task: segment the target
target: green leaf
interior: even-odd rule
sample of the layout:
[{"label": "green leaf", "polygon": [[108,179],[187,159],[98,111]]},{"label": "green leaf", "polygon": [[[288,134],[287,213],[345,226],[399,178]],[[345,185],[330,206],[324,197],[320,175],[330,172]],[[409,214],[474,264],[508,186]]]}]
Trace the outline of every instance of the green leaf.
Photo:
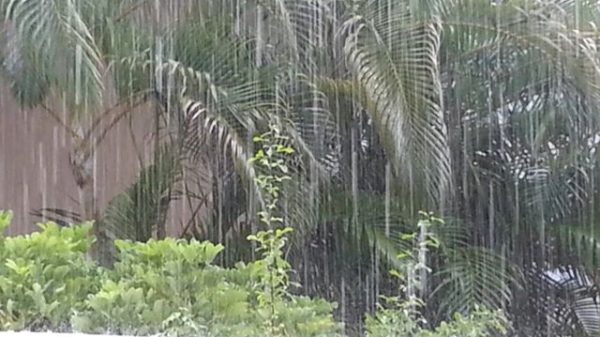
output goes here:
[{"label": "green leaf", "polygon": [[0,240],[6,230],[10,225],[12,221],[13,215],[14,214],[10,211],[4,211],[0,210]]}]

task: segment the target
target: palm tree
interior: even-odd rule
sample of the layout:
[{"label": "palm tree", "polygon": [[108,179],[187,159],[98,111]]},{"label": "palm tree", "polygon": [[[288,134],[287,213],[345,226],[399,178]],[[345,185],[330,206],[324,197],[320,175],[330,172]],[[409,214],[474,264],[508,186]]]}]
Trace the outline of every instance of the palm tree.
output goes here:
[{"label": "palm tree", "polygon": [[[337,28],[319,30],[333,32],[340,48],[334,55],[341,55],[347,67],[324,72],[317,82],[335,101],[330,106],[342,106],[355,114],[352,121],[339,129],[351,131],[340,139],[355,141],[341,151],[351,172],[343,183],[350,195],[348,214],[362,226],[371,222],[371,234],[358,226],[352,231],[360,236],[364,232],[382,256],[394,257],[402,246],[386,238],[415,215],[418,209],[439,209],[458,218],[464,233],[436,262],[442,270],[430,281],[431,302],[442,311],[436,315],[442,319],[455,310],[467,310],[477,303],[510,309],[519,324],[525,325],[529,316],[523,314],[529,307],[517,299],[534,295],[534,282],[521,282],[507,271],[514,267],[527,273],[533,269],[547,270],[568,256],[570,264],[594,266],[593,256],[597,246],[589,226],[586,234],[577,232],[587,251],[582,256],[582,245],[555,244],[564,237],[559,230],[594,209],[594,171],[597,122],[593,107],[597,106],[598,64],[595,33],[598,7],[594,1],[527,1],[499,3],[487,1],[356,1],[336,3],[332,21]],[[372,190],[382,200],[378,215],[371,203],[364,203],[358,195]],[[379,178],[372,179],[369,170],[364,166],[379,168]],[[518,283],[525,287],[525,297],[519,292]],[[360,214],[377,217],[368,222]],[[399,217],[390,213],[400,207]],[[571,232],[578,227],[568,226]]]},{"label": "palm tree", "polygon": [[[594,26],[598,9],[594,2],[579,1],[507,3],[499,6],[458,7],[450,20],[458,22],[449,37],[455,38],[451,48],[460,51],[453,56],[449,52],[442,57],[448,68],[445,96],[450,130],[455,131],[449,136],[455,141],[453,158],[457,196],[454,213],[472,228],[476,242],[505,256],[528,276],[521,289],[514,289],[510,306],[516,321],[524,330],[531,322],[539,322],[542,326],[529,326],[535,331],[551,332],[544,317],[550,310],[544,311],[536,304],[540,316],[533,320],[521,311],[534,312],[529,302],[518,299],[538,298],[546,296],[538,287],[541,274],[558,267],[567,269],[586,264],[589,270],[595,269],[591,251],[584,253],[570,242],[572,236],[566,233],[575,230],[594,208],[595,187],[589,185],[595,174],[595,137],[599,123],[593,110],[598,98],[597,85],[598,57],[595,51]],[[493,23],[494,29],[485,31],[473,23],[482,21]],[[469,35],[460,35],[458,25],[468,25]],[[487,36],[487,43],[477,42],[473,35]],[[589,230],[583,241],[595,242]],[[534,270],[539,276],[529,277]],[[553,332],[558,334],[564,326]]]},{"label": "palm tree", "polygon": [[[329,185],[322,179],[311,178],[310,166],[299,167],[306,177],[309,199],[317,201],[320,220],[316,245],[333,250],[334,257],[323,259],[330,272],[316,278],[319,284],[328,284],[336,277],[337,296],[343,297],[357,286],[374,288],[361,298],[367,308],[372,308],[378,294],[376,256],[388,258],[390,263],[403,246],[395,238],[415,220],[418,209],[433,209],[458,219],[445,230],[439,230],[448,243],[443,254],[432,259],[441,269],[427,286],[437,309],[431,316],[442,320],[455,311],[468,310],[478,303],[508,309],[518,318],[531,308],[517,300],[523,292],[533,295],[537,290],[518,273],[529,275],[531,270],[546,270],[559,263],[555,257],[575,256],[568,263],[579,265],[589,253],[581,253],[581,245],[556,245],[561,228],[593,209],[595,187],[587,185],[593,175],[597,122],[592,107],[597,106],[598,65],[594,24],[598,10],[593,1],[529,1],[496,3],[488,1],[266,1],[250,7],[264,18],[246,32],[255,41],[254,51],[264,57],[261,65],[291,64],[308,78],[314,97],[327,97],[327,101],[312,106],[336,123],[332,128],[314,131],[315,115],[293,119],[293,128],[309,136],[307,141],[323,146],[326,139],[333,139],[334,178]],[[305,268],[316,261],[303,252],[298,259]],[[363,199],[367,192],[379,200],[379,208]],[[342,212],[342,219],[327,214],[332,209]],[[348,196],[347,200],[331,194],[335,189]],[[352,267],[336,273],[335,268],[348,263]]]},{"label": "palm tree", "polygon": [[[97,205],[93,168],[96,148],[119,121],[130,115],[134,108],[145,102],[155,100],[152,91],[126,92],[115,82],[116,74],[111,65],[115,57],[131,50],[129,43],[136,43],[135,39],[125,44],[112,38],[111,28],[139,6],[132,1],[117,2],[67,1],[63,2],[45,1],[4,1],[0,2],[0,13],[3,17],[1,73],[8,82],[19,103],[25,107],[40,107],[62,127],[71,140],[70,165],[79,193],[80,213],[61,210],[41,210],[33,212],[44,217],[58,215],[95,221],[94,232],[99,242],[92,253],[95,258],[101,260],[112,236],[106,228],[112,216],[103,216]],[[159,197],[169,189],[177,175],[177,168],[172,168],[166,171],[154,169],[142,174],[141,179],[152,177],[154,183],[142,188],[146,197],[134,201],[146,205],[145,211],[150,213],[159,208]],[[157,151],[155,160],[158,167],[164,161],[172,162],[173,158],[167,159]],[[64,111],[59,112],[50,102],[62,101]],[[129,213],[128,221],[135,222],[140,211]],[[107,213],[112,213],[113,227],[123,227],[114,224],[114,201]],[[160,226],[160,221],[150,220],[151,216],[145,216],[149,224]],[[129,194],[141,193],[134,185]]]},{"label": "palm tree", "polygon": [[[227,219],[222,219],[222,202],[224,191],[234,184],[248,186],[260,206],[262,197],[253,182],[254,170],[247,162],[252,154],[251,135],[275,119],[293,134],[294,145],[318,175],[324,168],[313,150],[319,143],[307,144],[301,130],[290,128],[294,119],[310,113],[315,120],[314,129],[325,129],[331,125],[327,116],[314,107],[321,99],[316,94],[305,95],[312,85],[296,67],[269,63],[267,53],[261,55],[259,46],[236,27],[248,23],[248,18],[239,16],[232,22],[230,15],[235,8],[234,2],[200,3],[193,1],[171,1],[156,8],[148,1],[67,2],[59,4],[48,0],[32,4],[26,1],[3,1],[1,6],[8,27],[4,35],[10,41],[4,51],[3,69],[16,97],[24,106],[41,106],[69,132],[74,142],[71,164],[81,193],[82,218],[96,220],[94,231],[100,242],[97,259],[109,253],[110,240],[116,237],[148,240],[155,228],[159,235],[170,200],[180,194],[197,204],[197,196],[187,185],[212,179],[216,229],[204,228],[203,233],[221,242],[242,213],[253,214],[240,205],[232,206]],[[112,201],[101,216],[96,208],[92,166],[94,149],[116,122],[131,112],[132,107],[151,99],[158,107],[156,127],[163,126],[167,135],[166,147],[157,144],[155,163],[140,173],[139,180],[129,189]],[[68,103],[69,118],[62,120],[46,103],[51,92],[58,92]],[[289,193],[290,215],[301,221],[308,221],[299,212],[305,199],[299,196],[304,186],[298,183],[297,193]],[[197,179],[186,179],[177,191],[174,185],[180,180],[182,168],[193,164],[191,172]],[[118,103],[102,112],[103,98],[115,93]],[[55,41],[48,50],[35,49],[43,41]],[[244,15],[261,7],[249,4]],[[72,214],[63,210],[49,210],[59,215]],[[218,156],[214,156],[214,146],[222,150]],[[236,192],[232,202],[244,197]]]}]

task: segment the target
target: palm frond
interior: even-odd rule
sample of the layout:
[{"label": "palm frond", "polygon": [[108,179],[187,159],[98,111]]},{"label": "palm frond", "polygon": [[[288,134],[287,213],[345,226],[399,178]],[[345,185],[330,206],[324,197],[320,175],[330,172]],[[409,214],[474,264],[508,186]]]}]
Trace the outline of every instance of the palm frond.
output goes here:
[{"label": "palm frond", "polygon": [[160,231],[160,227],[164,225],[167,210],[170,202],[175,196],[174,185],[181,177],[181,172],[179,152],[171,146],[163,145],[155,156],[154,162],[140,172],[137,181],[124,192],[111,200],[102,217],[100,228],[107,232],[109,238],[127,239],[145,241],[151,238],[154,230]]},{"label": "palm frond", "polygon": [[432,293],[431,297],[433,301],[438,300],[438,313],[441,319],[446,319],[456,312],[470,312],[477,305],[482,305],[489,308],[504,308],[511,303],[513,294],[512,289],[517,279],[514,271],[509,262],[500,256],[486,249],[478,247],[449,248],[444,253],[446,260],[439,271],[434,276],[442,281]]},{"label": "palm frond", "polygon": [[[467,87],[483,90],[478,96],[486,100],[479,101],[483,112],[491,111],[495,112],[502,107],[504,112],[512,110],[511,106],[517,105],[520,98],[526,97],[532,100],[541,98],[545,101],[573,100],[573,104],[583,96],[585,101],[596,102],[598,98],[597,92],[594,88],[598,86],[599,59],[595,55],[596,41],[588,37],[593,31],[583,32],[573,28],[561,5],[549,2],[526,1],[521,8],[511,3],[495,5],[488,1],[458,1],[442,20],[444,28],[443,44],[444,60],[451,71],[454,67],[461,72],[452,72],[452,82],[447,85],[455,85],[464,81],[480,84]],[[586,105],[579,102],[576,109],[562,110],[546,109],[547,112],[556,111],[554,118],[564,117],[571,122],[578,122],[581,127],[589,122],[590,115],[585,113]],[[491,88],[504,91],[502,95],[491,98],[494,105],[491,109],[485,109],[489,104],[486,92]],[[532,113],[529,107],[520,113]],[[501,88],[496,84],[503,84]]]},{"label": "palm frond", "polygon": [[527,278],[526,287],[529,304],[534,307],[537,320],[529,322],[523,322],[517,318],[519,324],[532,325],[536,330],[559,335],[571,335],[579,333],[588,336],[595,336],[600,330],[600,305],[597,291],[592,279],[582,270],[572,265],[567,265],[552,269],[545,269],[533,266],[527,269]]},{"label": "palm frond", "polygon": [[330,196],[325,198],[320,206],[319,215],[319,223],[333,223],[339,226],[347,223],[347,233],[355,236],[353,240],[366,240],[373,249],[385,260],[391,265],[397,268],[404,267],[403,263],[397,258],[400,253],[410,248],[410,244],[401,238],[403,234],[411,232],[414,228],[414,224],[410,222],[406,211],[395,202],[386,212],[385,202],[383,197],[363,192],[359,195],[354,196],[338,191],[330,191]]},{"label": "palm frond", "polygon": [[29,214],[39,218],[41,222],[51,221],[61,226],[68,226],[76,224],[79,224],[83,222],[81,217],[78,213],[68,210],[64,209],[50,208],[42,208],[38,209],[30,210]]},{"label": "palm frond", "polygon": [[10,44],[5,46],[11,53],[4,61],[3,67],[4,71],[12,83],[12,89],[21,103],[29,106],[40,104],[51,86],[57,89],[60,94],[64,95],[72,111],[81,111],[87,106],[93,106],[100,102],[103,93],[102,72],[102,60],[99,50],[87,24],[82,17],[82,11],[94,4],[90,1],[57,1],[43,0],[39,1],[3,0],[1,5],[4,24],[10,27]]},{"label": "palm frond", "polygon": [[434,17],[422,20],[408,8],[404,1],[390,3],[386,8],[379,8],[377,4],[369,2],[345,21],[338,33],[346,60],[354,77],[369,95],[370,100],[376,104],[376,110],[371,115],[395,170],[406,177],[406,165],[414,167],[413,173],[423,177],[416,180],[424,182],[431,200],[441,201],[450,181],[450,171],[449,152],[444,121],[438,58],[441,32],[440,22]]}]

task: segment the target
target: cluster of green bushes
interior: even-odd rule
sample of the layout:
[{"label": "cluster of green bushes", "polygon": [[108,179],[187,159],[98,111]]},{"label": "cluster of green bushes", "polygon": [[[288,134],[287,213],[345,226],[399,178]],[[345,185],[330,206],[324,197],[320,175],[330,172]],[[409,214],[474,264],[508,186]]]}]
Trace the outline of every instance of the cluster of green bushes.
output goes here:
[{"label": "cluster of green bushes", "polygon": [[[41,225],[41,231],[30,235],[0,238],[0,320],[2,330],[42,330],[145,335],[161,333],[178,336],[187,335],[220,336],[263,336],[268,323],[277,334],[291,336],[335,336],[340,334],[341,325],[335,322],[331,314],[333,305],[325,301],[290,295],[285,290],[286,284],[278,285],[282,292],[263,301],[265,273],[269,273],[264,259],[248,264],[239,263],[235,268],[227,269],[210,264],[224,247],[207,242],[187,241],[171,239],[141,243],[118,241],[119,261],[111,270],[98,267],[85,257],[93,241],[89,235],[90,225],[62,228],[54,224]],[[7,213],[0,213],[0,228],[4,231],[12,217]]]},{"label": "cluster of green bushes", "polygon": [[[161,334],[172,336],[342,336],[342,325],[333,319],[334,304],[321,300],[292,295],[287,291],[289,266],[282,257],[281,249],[285,243],[287,229],[263,232],[250,239],[257,241],[263,253],[262,259],[246,264],[240,263],[234,268],[227,269],[210,264],[224,247],[212,243],[169,239],[144,243],[118,241],[119,260],[111,270],[99,267],[85,256],[93,241],[89,234],[92,225],[87,224],[66,228],[51,223],[41,225],[41,231],[30,235],[11,237],[0,236],[0,329],[5,330],[42,330],[144,335]],[[467,317],[457,315],[454,321],[443,324],[435,330],[424,329],[411,302],[398,300],[367,319],[368,335],[373,337],[398,336],[442,337],[449,336],[486,336],[491,329],[501,330],[504,325],[500,315],[492,312],[479,310]],[[12,215],[8,212],[0,212],[0,228],[2,232],[8,227]]]}]

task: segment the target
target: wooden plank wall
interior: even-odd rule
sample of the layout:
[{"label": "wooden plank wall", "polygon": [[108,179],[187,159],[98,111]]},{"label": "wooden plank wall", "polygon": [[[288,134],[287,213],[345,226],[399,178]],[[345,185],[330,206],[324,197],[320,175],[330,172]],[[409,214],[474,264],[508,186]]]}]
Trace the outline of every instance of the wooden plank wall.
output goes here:
[{"label": "wooden plank wall", "polygon": [[[40,109],[21,109],[15,102],[6,86],[0,82],[0,209],[10,210],[14,211],[14,221],[7,234],[12,235],[28,233],[38,229],[35,225],[36,218],[28,213],[33,209],[38,209],[43,207],[67,209],[79,212],[78,193],[68,162],[70,140],[59,124]],[[98,202],[100,210],[104,209],[109,201],[133,182],[141,166],[149,161],[153,149],[152,132],[154,128],[153,108],[146,104],[136,109],[131,118],[122,119],[109,133],[98,149],[95,164]],[[181,201],[173,203],[169,213],[167,231],[168,235],[178,235],[184,222],[188,220],[191,213],[189,205]],[[201,213],[197,216],[201,217],[206,214]]]}]

